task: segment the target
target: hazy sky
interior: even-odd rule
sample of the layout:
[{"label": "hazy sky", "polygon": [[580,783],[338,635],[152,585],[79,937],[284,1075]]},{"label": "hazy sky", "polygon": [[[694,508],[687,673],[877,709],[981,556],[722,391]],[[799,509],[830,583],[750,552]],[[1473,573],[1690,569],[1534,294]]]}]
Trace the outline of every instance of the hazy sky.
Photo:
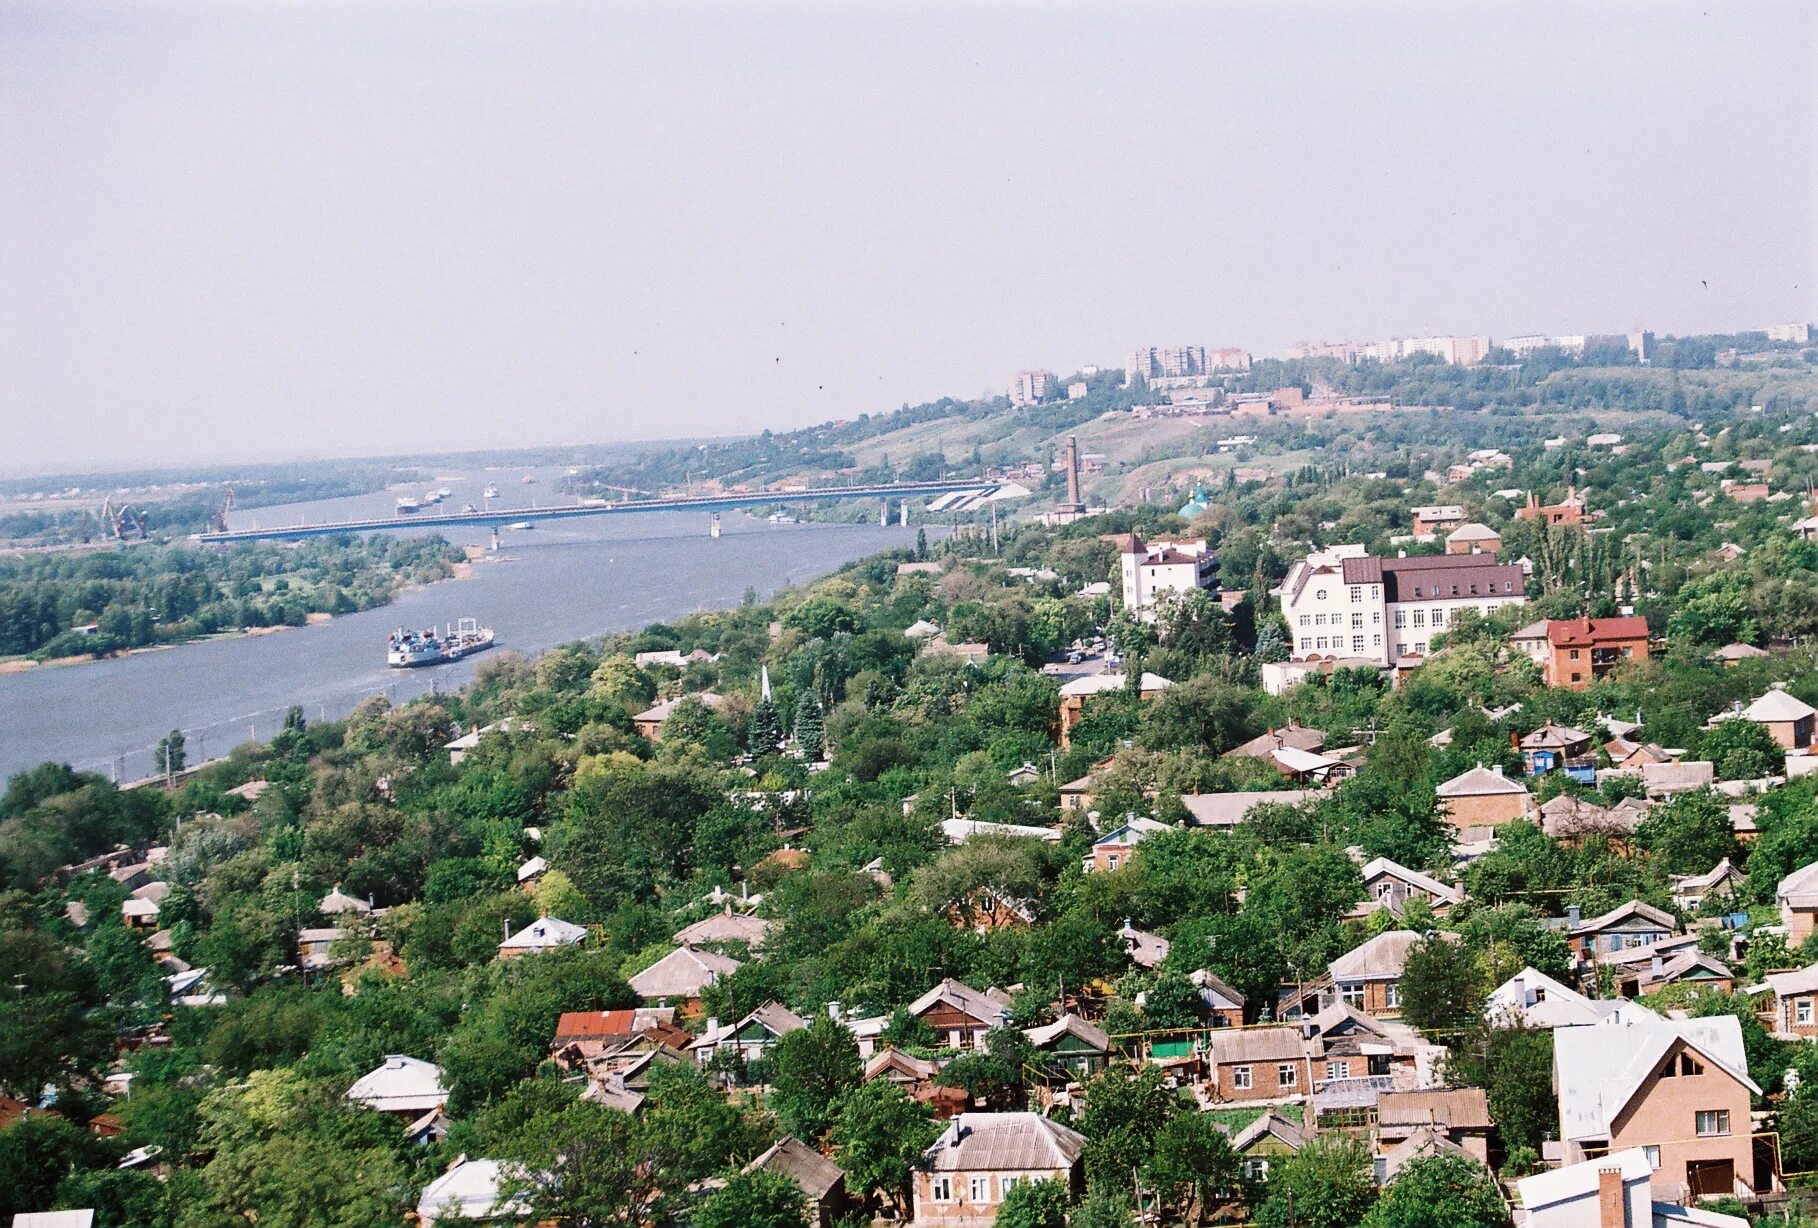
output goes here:
[{"label": "hazy sky", "polygon": [[655,437],[794,426],[934,397],[1002,389],[1013,369],[1117,362],[1133,344],[1205,343],[1277,353],[1296,340],[1452,332],[1717,331],[1818,316],[1818,6],[1810,3],[1445,4],[618,6],[595,3],[29,3],[0,0],[0,469]]}]

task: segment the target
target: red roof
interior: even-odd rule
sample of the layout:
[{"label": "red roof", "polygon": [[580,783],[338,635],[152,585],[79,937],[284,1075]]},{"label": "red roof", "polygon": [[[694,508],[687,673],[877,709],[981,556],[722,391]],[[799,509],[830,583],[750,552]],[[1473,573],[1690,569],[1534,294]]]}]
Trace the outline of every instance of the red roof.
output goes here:
[{"label": "red roof", "polygon": [[1647,640],[1649,633],[1646,619],[1639,617],[1618,617],[1599,619],[1552,620],[1547,623],[1549,643],[1559,647],[1585,647]]}]

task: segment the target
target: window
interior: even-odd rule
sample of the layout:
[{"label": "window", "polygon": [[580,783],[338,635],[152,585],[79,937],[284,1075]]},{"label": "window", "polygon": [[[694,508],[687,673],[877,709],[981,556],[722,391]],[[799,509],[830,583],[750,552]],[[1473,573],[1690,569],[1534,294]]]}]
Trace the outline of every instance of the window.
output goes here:
[{"label": "window", "polygon": [[1444,627],[1446,624],[1446,611],[1442,608],[1436,608],[1432,613],[1432,625],[1436,627]]},{"label": "window", "polygon": [[1302,628],[1311,625],[1311,616],[1306,614],[1301,614],[1299,617],[1299,624]]},{"label": "window", "polygon": [[935,1201],[943,1202],[951,1201],[952,1197],[951,1177],[945,1175],[936,1175],[931,1178],[931,1198]]},{"label": "window", "polygon": [[1651,1168],[1656,1170],[1660,1169],[1660,1151],[1658,1146],[1646,1145],[1642,1148]]},{"label": "window", "polygon": [[1363,618],[1361,612],[1354,612],[1351,616],[1351,625],[1353,629],[1361,629],[1363,625]]},{"label": "window", "polygon": [[1244,1177],[1251,1181],[1266,1180],[1269,1164],[1267,1158],[1247,1158],[1243,1160],[1242,1169]]},{"label": "window", "polygon": [[1392,895],[1394,883],[1390,881],[1384,881],[1376,885],[1375,890],[1376,897],[1379,901],[1388,900]]},{"label": "window", "polygon": [[1400,1008],[1400,988],[1398,983],[1391,982],[1385,988],[1385,1004],[1387,1008]]},{"label": "window", "polygon": [[1282,1088],[1289,1088],[1296,1087],[1298,1082],[1298,1067],[1292,1063],[1283,1063],[1278,1065],[1277,1072],[1278,1086]]},{"label": "window", "polygon": [[1316,591],[1315,595],[1317,600],[1322,602],[1326,600],[1328,596],[1327,590],[1321,589]]},{"label": "window", "polygon": [[1364,994],[1362,982],[1351,982],[1340,985],[1341,996],[1346,1003],[1356,1006],[1361,1006]]},{"label": "window", "polygon": [[1361,654],[1364,650],[1364,637],[1360,635],[1352,637],[1351,646],[1353,652]]},{"label": "window", "polygon": [[1117,854],[1108,854],[1106,860],[1108,870],[1114,870],[1118,868],[1119,860]]},{"label": "window", "polygon": [[1252,1068],[1247,1065],[1233,1067],[1232,1076],[1233,1088],[1240,1090],[1249,1090],[1253,1087]]},{"label": "window", "polygon": [[1394,628],[1401,629],[1405,627],[1405,612],[1399,609],[1394,612]]},{"label": "window", "polygon": [[1354,586],[1350,588],[1350,599],[1353,603],[1362,601],[1362,586]]},{"label": "window", "polygon": [[1327,1063],[1327,1072],[1328,1080],[1348,1079],[1350,1075],[1350,1068],[1348,1060],[1338,1059],[1329,1059]]},{"label": "window", "polygon": [[1702,1137],[1728,1136],[1730,1132],[1730,1115],[1728,1110],[1702,1110],[1695,1113],[1696,1135]]},{"label": "window", "polygon": [[1813,1022],[1813,1000],[1809,998],[1801,998],[1795,1002],[1795,1020],[1797,1024],[1808,1025]]},{"label": "window", "polygon": [[1321,650],[1326,649],[1328,645],[1327,641],[1327,637],[1318,637],[1316,641],[1316,647]]},{"label": "window", "polygon": [[1580,660],[1581,655],[1579,649],[1571,649],[1569,655],[1570,659],[1574,661]]},{"label": "window", "polygon": [[1413,614],[1412,623],[1414,627],[1424,627],[1426,624],[1426,611],[1423,609],[1416,609],[1411,613]]},{"label": "window", "polygon": [[1372,646],[1380,648],[1382,645],[1382,636],[1379,634],[1375,634],[1372,638]]},{"label": "window", "polygon": [[978,1203],[989,1201],[989,1178],[984,1176],[972,1176],[969,1180],[969,1197],[971,1202]]},{"label": "window", "polygon": [[1373,610],[1371,614],[1371,619],[1372,625],[1380,625],[1382,620],[1380,610]]},{"label": "window", "polygon": [[1320,626],[1324,626],[1326,623],[1326,615],[1323,613],[1319,613],[1314,616],[1315,625]]},{"label": "window", "polygon": [[1021,1183],[1021,1177],[1014,1175],[1008,1175],[1000,1178],[1000,1198],[1006,1198],[1012,1189]]}]

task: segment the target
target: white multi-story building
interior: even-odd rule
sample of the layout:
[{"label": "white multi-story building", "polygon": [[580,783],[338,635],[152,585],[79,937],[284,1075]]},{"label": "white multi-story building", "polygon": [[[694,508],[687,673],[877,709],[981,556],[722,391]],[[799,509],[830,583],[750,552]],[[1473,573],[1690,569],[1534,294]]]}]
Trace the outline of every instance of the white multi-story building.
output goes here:
[{"label": "white multi-story building", "polygon": [[1584,353],[1589,339],[1583,335],[1562,335],[1556,336],[1530,335],[1497,340],[1496,346],[1524,358],[1539,350],[1549,348],[1576,355]]},{"label": "white multi-story building", "polygon": [[1365,660],[1388,666],[1401,657],[1427,655],[1432,637],[1445,631],[1465,608],[1486,615],[1505,605],[1526,603],[1525,584],[1520,565],[1498,563],[1483,554],[1384,558],[1366,555],[1360,545],[1337,546],[1295,563],[1276,594],[1292,638],[1291,660]]},{"label": "white multi-story building", "polygon": [[1765,330],[1768,340],[1778,342],[1808,343],[1811,339],[1811,326],[1807,323],[1800,322],[1768,326]]},{"label": "white multi-story building", "polygon": [[1024,370],[1016,373],[1012,378],[1008,393],[1011,404],[1018,407],[1039,403],[1049,396],[1056,383],[1056,377],[1044,370]]},{"label": "white multi-story building", "polygon": [[1136,534],[1125,534],[1118,539],[1124,609],[1143,617],[1152,617],[1158,594],[1211,588],[1216,584],[1217,556],[1209,550],[1205,539],[1145,542]]}]

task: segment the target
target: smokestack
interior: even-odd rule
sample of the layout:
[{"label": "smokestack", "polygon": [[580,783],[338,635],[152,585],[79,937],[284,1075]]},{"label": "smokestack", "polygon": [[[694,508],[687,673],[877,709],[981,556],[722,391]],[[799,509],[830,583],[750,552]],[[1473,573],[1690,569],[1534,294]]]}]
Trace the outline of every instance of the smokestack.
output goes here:
[{"label": "smokestack", "polygon": [[1069,435],[1067,446],[1067,469],[1068,491],[1067,498],[1071,509],[1077,511],[1083,508],[1080,490],[1080,472],[1078,447],[1076,436]]}]

